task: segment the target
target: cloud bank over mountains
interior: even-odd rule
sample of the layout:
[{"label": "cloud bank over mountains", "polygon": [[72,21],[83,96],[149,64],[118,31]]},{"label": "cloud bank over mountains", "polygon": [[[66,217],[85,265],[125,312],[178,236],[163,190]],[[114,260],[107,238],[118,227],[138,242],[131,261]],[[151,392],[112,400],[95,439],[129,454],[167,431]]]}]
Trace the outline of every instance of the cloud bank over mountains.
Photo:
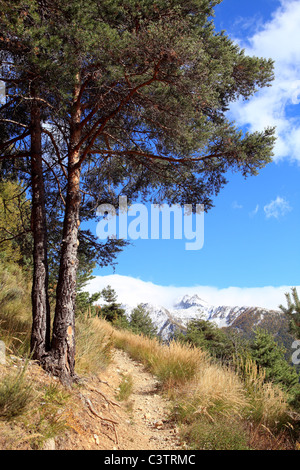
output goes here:
[{"label": "cloud bank over mountains", "polygon": [[231,287],[221,289],[211,286],[184,286],[180,287],[172,286],[161,286],[132,277],[113,274],[114,275],[96,276],[85,289],[91,293],[100,291],[109,284],[116,291],[119,302],[134,307],[140,303],[150,303],[162,306],[166,308],[171,308],[185,295],[192,295],[196,294],[202,299],[208,303],[215,306],[223,305],[228,306],[240,306],[259,307],[278,310],[280,304],[286,305],[285,297],[285,293],[291,291],[291,286],[271,287],[273,286],[247,288]]}]

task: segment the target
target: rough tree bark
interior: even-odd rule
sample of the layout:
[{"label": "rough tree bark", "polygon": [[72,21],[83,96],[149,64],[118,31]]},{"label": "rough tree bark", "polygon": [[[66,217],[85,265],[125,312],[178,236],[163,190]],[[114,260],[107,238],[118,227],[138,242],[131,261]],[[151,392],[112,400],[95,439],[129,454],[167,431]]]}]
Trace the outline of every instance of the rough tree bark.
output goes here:
[{"label": "rough tree bark", "polygon": [[48,271],[47,248],[47,232],[44,183],[43,174],[42,157],[41,134],[41,122],[40,109],[39,105],[35,99],[36,93],[32,89],[31,124],[31,168],[32,190],[32,218],[31,220],[34,244],[33,259],[32,311],[33,313],[33,319],[31,339],[31,350],[33,359],[40,361],[50,347],[50,307],[48,295]]},{"label": "rough tree bark", "polygon": [[81,116],[81,109],[79,97],[80,89],[79,85],[75,87],[73,107],[71,116],[70,147],[68,158],[68,184],[65,213],[63,231],[63,236],[60,260],[60,267],[56,295],[56,304],[51,347],[51,351],[47,368],[57,375],[64,384],[70,385],[74,379],[75,375],[75,312],[76,280],[78,261],[77,257],[78,245],[79,212],[81,199],[80,194],[80,165],[78,165],[80,157],[80,149],[76,148],[80,140],[81,132],[79,127]]}]

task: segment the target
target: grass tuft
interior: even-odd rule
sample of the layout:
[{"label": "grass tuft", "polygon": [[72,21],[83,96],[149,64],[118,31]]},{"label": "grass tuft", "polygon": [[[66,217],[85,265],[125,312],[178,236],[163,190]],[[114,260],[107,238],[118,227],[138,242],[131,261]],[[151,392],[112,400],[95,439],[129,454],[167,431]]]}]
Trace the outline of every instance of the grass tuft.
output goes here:
[{"label": "grass tuft", "polygon": [[34,394],[32,386],[25,377],[25,367],[16,373],[8,373],[3,379],[0,385],[0,419],[9,421],[25,413],[34,398]]},{"label": "grass tuft", "polygon": [[123,373],[121,382],[119,386],[119,390],[117,395],[116,396],[117,400],[121,401],[125,401],[128,400],[133,390],[133,380],[131,375],[129,374],[124,374]]}]

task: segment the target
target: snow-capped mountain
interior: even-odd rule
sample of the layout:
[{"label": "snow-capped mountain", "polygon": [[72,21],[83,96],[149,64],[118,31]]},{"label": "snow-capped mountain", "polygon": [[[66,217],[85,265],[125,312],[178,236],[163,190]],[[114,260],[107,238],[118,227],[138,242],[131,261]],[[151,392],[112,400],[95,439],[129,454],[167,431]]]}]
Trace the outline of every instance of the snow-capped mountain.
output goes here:
[{"label": "snow-capped mountain", "polygon": [[205,308],[209,306],[209,304],[198,296],[199,295],[195,294],[191,296],[187,295],[183,296],[179,301],[175,303],[174,307],[177,309],[187,309],[192,307],[201,308]]},{"label": "snow-capped mountain", "polygon": [[[173,307],[168,309],[162,306],[149,303],[142,304],[145,309],[149,314],[153,322],[157,329],[159,335],[165,340],[169,338],[175,330],[179,327],[184,330],[189,321],[196,319],[203,319],[213,322],[219,327],[226,327],[234,325],[240,317],[240,319],[250,315],[254,324],[260,323],[266,315],[280,315],[278,311],[269,310],[257,307],[251,307],[245,306],[241,307],[235,306],[214,306],[209,304],[197,295],[186,295],[174,303]],[[131,308],[124,306],[128,316],[130,317]]]}]

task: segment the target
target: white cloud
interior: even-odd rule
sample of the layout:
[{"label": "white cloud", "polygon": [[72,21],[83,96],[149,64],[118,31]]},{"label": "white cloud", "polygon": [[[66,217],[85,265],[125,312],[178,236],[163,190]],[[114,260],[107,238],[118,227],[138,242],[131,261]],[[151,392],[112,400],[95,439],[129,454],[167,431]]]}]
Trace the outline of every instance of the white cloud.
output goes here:
[{"label": "white cloud", "polygon": [[250,216],[253,217],[258,213],[259,209],[259,205],[257,204],[254,210],[249,213]]},{"label": "white cloud", "polygon": [[279,196],[277,196],[277,198],[268,204],[264,206],[264,211],[267,218],[269,218],[273,217],[278,219],[279,217],[284,216],[284,215],[292,210],[288,201],[287,201],[283,198]]},{"label": "white cloud", "polygon": [[300,161],[300,78],[300,27],[300,0],[281,0],[281,5],[274,13],[270,21],[259,27],[258,31],[249,39],[247,45],[241,40],[237,40],[248,54],[260,57],[271,58],[275,61],[275,79],[270,87],[262,89],[247,102],[239,101],[233,104],[231,109],[234,118],[241,125],[248,125],[251,131],[260,131],[269,126],[276,126],[277,141],[275,145],[275,152],[274,161],[286,158]]},{"label": "white cloud", "polygon": [[204,300],[212,305],[243,306],[255,306],[273,309],[277,309],[280,304],[285,304],[285,293],[291,291],[291,286],[287,286],[275,287],[271,286],[252,288],[248,288],[230,287],[221,289],[211,286],[184,286],[180,287],[170,286],[162,286],[131,277],[119,275],[109,275],[105,276],[96,276],[90,283],[86,289],[91,293],[98,292],[109,284],[117,292],[119,302],[134,307],[139,303],[148,302],[168,308],[173,306],[179,299],[185,295],[197,294]]},{"label": "white cloud", "polygon": [[235,209],[241,209],[244,207],[236,201],[235,200],[232,204],[232,208]]}]

